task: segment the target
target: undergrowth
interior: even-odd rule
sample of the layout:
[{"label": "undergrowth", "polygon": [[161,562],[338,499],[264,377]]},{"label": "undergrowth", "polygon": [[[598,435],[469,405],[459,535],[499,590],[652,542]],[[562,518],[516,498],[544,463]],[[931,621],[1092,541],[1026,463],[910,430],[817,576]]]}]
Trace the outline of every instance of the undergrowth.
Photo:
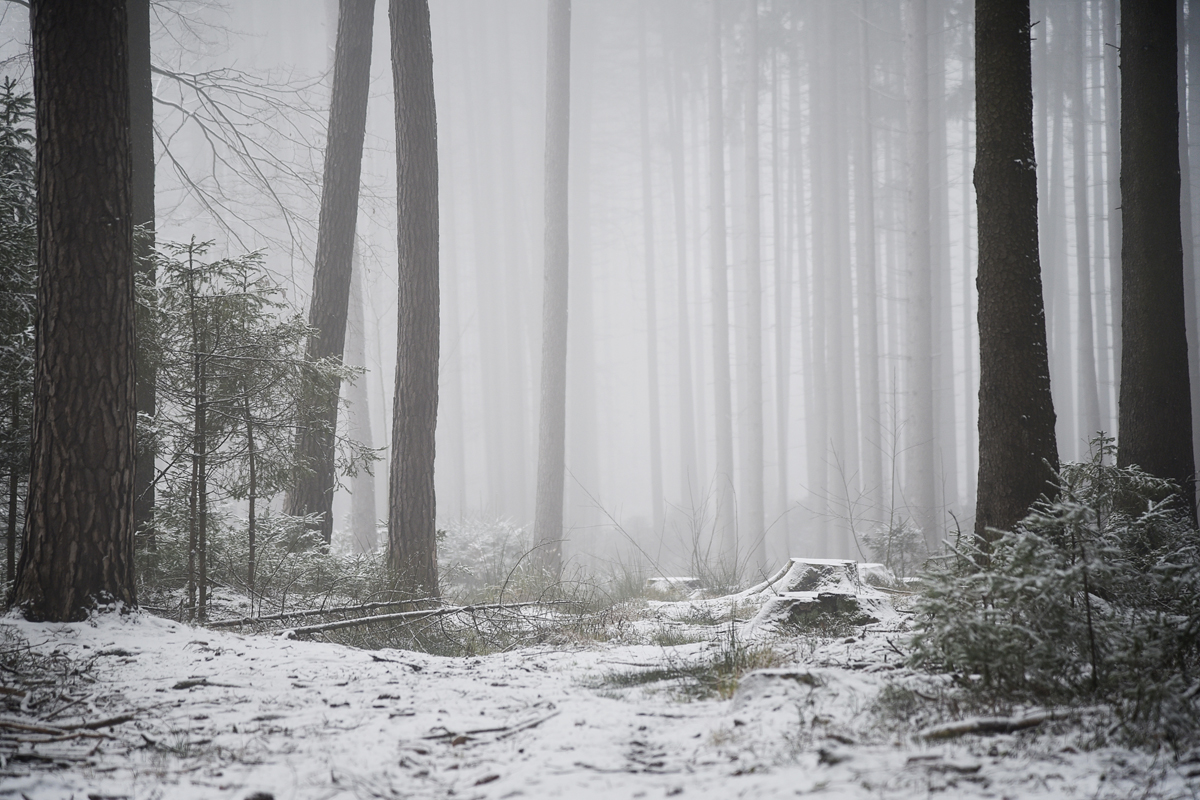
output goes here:
[{"label": "undergrowth", "polygon": [[949,674],[965,699],[981,705],[1108,703],[1116,712],[1122,737],[1139,743],[1193,744],[1200,730],[1196,698],[1200,691],[1200,539],[1171,483],[1151,476],[1138,469],[1113,467],[1114,441],[1098,438],[1090,461],[1065,465],[1058,474],[1057,498],[1040,502],[1013,531],[999,533],[986,552],[979,547],[963,547],[926,578],[924,593],[917,604],[910,663],[918,668]]}]

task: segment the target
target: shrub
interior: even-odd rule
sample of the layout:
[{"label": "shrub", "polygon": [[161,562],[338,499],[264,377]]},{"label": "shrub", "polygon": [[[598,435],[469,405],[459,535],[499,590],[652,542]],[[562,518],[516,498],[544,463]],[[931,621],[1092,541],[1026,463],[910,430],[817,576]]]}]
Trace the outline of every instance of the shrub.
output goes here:
[{"label": "shrub", "polygon": [[974,547],[962,548],[928,578],[916,608],[916,628],[910,659],[914,666],[949,672],[967,689],[995,698],[1035,702],[1114,701],[1123,720],[1141,732],[1170,739],[1188,738],[1197,727],[1193,707],[1200,653],[1200,537],[1178,502],[1176,486],[1134,468],[1113,467],[1114,441],[1103,437],[1095,441],[1090,461],[1064,466],[1058,475],[1058,497],[1039,502],[1014,531],[1002,533],[986,552]]}]

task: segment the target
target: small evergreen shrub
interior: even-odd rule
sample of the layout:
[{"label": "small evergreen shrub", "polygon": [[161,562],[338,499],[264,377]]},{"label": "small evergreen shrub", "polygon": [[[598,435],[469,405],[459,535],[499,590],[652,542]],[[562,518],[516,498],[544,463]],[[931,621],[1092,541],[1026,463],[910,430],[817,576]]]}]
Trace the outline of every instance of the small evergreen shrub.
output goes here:
[{"label": "small evergreen shrub", "polygon": [[1194,698],[1200,687],[1200,538],[1178,499],[1176,486],[1136,469],[1113,467],[1114,440],[1099,438],[1089,461],[1065,465],[1058,475],[1058,497],[1039,502],[1015,530],[1001,534],[986,553],[976,547],[961,547],[927,578],[917,609],[910,661],[916,667],[951,673],[962,686],[990,698],[1024,702],[1112,701],[1131,732],[1169,740],[1190,739],[1198,729]]}]

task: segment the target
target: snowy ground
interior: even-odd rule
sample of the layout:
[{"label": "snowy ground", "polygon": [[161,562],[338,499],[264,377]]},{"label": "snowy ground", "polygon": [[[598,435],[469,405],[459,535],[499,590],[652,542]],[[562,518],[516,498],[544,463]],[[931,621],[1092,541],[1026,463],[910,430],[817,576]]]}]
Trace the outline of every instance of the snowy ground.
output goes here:
[{"label": "snowy ground", "polygon": [[[894,618],[834,640],[770,640],[782,666],[745,676],[733,698],[684,699],[670,681],[626,686],[637,671],[704,660],[719,652],[729,626],[711,625],[712,641],[673,646],[584,642],[567,649],[537,648],[467,659],[391,650],[369,652],[326,643],[205,630],[143,614],[106,615],[85,624],[39,624],[0,619],[0,633],[19,634],[39,657],[51,656],[63,682],[27,690],[30,676],[0,674],[9,711],[0,717],[0,743],[10,754],[0,769],[0,798],[172,798],[277,798],[572,798],[740,797],[911,798],[921,797],[1070,798],[1197,797],[1200,789],[1200,764],[1111,747],[1094,747],[1096,720],[1053,723],[1016,734],[960,737],[932,744],[915,735],[926,720],[882,719],[875,703],[888,682],[917,678],[896,664]],[[683,603],[648,608],[635,626],[647,637],[696,612]],[[125,721],[94,729],[82,726],[112,718]]]}]

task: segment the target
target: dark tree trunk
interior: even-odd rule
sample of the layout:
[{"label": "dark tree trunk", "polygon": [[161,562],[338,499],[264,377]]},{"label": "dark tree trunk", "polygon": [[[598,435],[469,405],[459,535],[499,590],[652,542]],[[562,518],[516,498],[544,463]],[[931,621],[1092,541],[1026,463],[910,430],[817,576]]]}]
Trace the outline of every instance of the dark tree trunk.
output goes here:
[{"label": "dark tree trunk", "polygon": [[[330,357],[340,359],[343,354],[355,232],[369,84],[374,0],[343,0],[340,4],[317,245],[309,323],[317,331],[308,344],[306,358],[313,360]],[[332,505],[335,488],[335,430],[337,418],[338,385],[320,387],[308,397],[297,436],[297,460],[300,470],[288,495],[287,512],[298,515],[319,514],[322,538],[328,545],[333,529]]]},{"label": "dark tree trunk", "polygon": [[550,0],[548,7],[545,164],[545,222],[542,350],[538,469],[534,538],[540,562],[547,573],[556,577],[561,572],[562,554],[565,450],[566,359],[568,294],[568,191],[571,7],[570,0]]},{"label": "dark tree trunk", "polygon": [[389,567],[397,573],[415,596],[438,596],[435,514],[434,459],[438,388],[439,331],[438,172],[432,45],[427,0],[391,0],[389,9],[396,112],[398,227],[398,332],[389,493]]},{"label": "dark tree trunk", "polygon": [[135,447],[134,303],[127,41],[129,31],[124,1],[112,0],[68,4],[34,1],[31,7],[37,142],[38,236],[39,287],[31,468],[25,539],[13,599],[30,619],[52,621],[81,620],[91,606],[114,601],[136,606],[133,558],[133,518]]},{"label": "dark tree trunk", "polygon": [[[16,568],[16,560],[17,520],[21,472],[14,468],[9,473],[6,530],[6,564],[5,579],[10,583],[15,580]],[[19,430],[21,403],[20,393],[14,391],[11,398],[11,418],[13,430]]]},{"label": "dark tree trunk", "polygon": [[975,533],[980,542],[990,542],[993,529],[1008,529],[1022,518],[1039,496],[1048,491],[1058,462],[1050,384],[1038,246],[1037,183],[1032,124],[1032,93],[1029,3],[1009,0],[976,0],[976,162],[974,178],[978,212],[978,318],[980,342],[979,435],[980,460]]},{"label": "dark tree trunk", "polygon": [[1119,408],[1118,464],[1137,465],[1152,474],[1177,481],[1194,519],[1195,515],[1192,425],[1183,293],[1183,262],[1180,223],[1180,186],[1177,115],[1176,10],[1173,0],[1144,0],[1121,4],[1121,91],[1122,319],[1123,340]]},{"label": "dark tree trunk", "polygon": [[[155,220],[155,173],[150,31],[150,0],[128,0],[127,7],[129,34],[129,93],[132,222],[144,230],[144,237],[135,242],[135,268],[145,271],[150,281],[154,281],[155,269],[152,261]],[[134,525],[143,537],[146,548],[154,551],[156,542],[153,526],[155,499],[155,467],[154,448],[150,441],[139,442],[135,471]],[[137,367],[136,402],[138,414],[153,418],[156,411],[155,385],[156,377],[153,362],[140,358]]]}]

